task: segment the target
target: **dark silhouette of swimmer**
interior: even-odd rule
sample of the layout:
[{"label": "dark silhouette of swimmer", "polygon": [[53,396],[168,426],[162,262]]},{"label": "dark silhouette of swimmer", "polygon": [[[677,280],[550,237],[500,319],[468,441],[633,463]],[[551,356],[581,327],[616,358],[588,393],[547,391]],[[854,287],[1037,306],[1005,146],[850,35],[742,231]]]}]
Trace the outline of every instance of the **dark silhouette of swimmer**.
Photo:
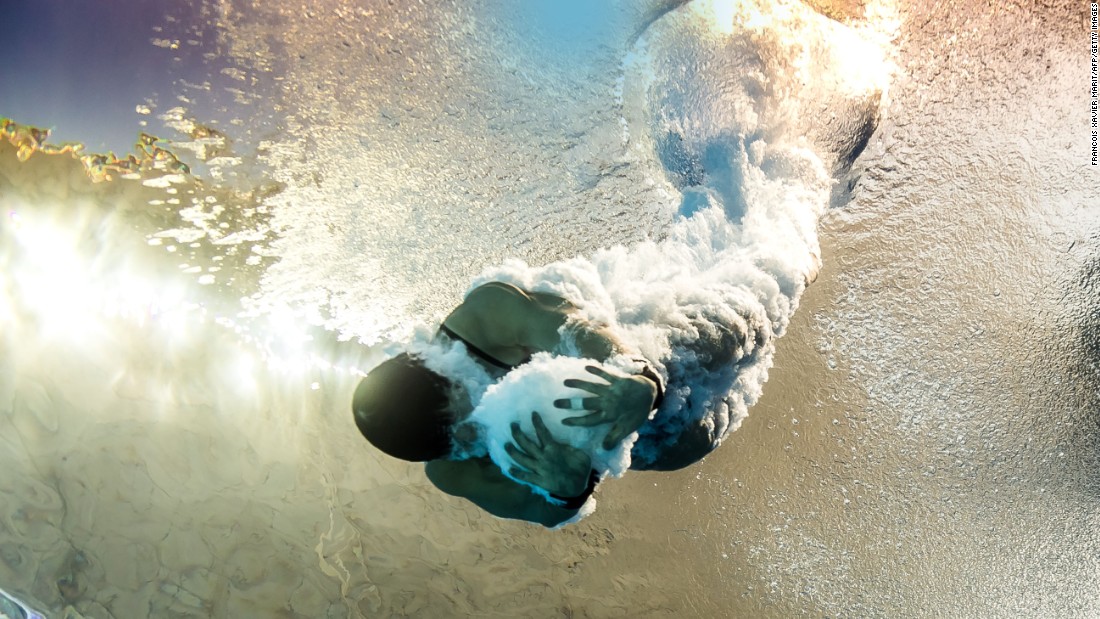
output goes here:
[{"label": "dark silhouette of swimmer", "polygon": [[[513,442],[504,447],[518,466],[509,470],[510,475],[547,491],[551,500],[507,476],[487,457],[460,458],[461,447],[477,438],[464,435],[468,427],[460,424],[474,409],[468,393],[455,381],[429,370],[420,358],[405,352],[381,364],[361,380],[353,399],[354,420],[364,436],[376,447],[391,456],[410,461],[425,462],[428,479],[443,492],[468,499],[493,515],[554,526],[573,518],[592,494],[598,481],[588,453],[554,439],[537,411],[532,412],[534,434],[526,434],[513,424]],[[603,360],[614,354],[631,353],[603,326],[577,321],[573,304],[553,295],[525,291],[508,284],[492,282],[474,289],[443,322],[438,337],[464,342],[469,355],[497,378],[528,361],[535,352],[563,353],[560,329],[569,320],[575,346],[570,346],[580,357]],[[659,375],[647,366],[640,375],[629,375],[589,365],[593,380],[567,379],[563,385],[588,391],[589,397],[554,401],[554,407],[573,410],[578,414],[562,421],[567,426],[609,426],[605,446],[614,445],[645,424],[660,401],[663,389]],[[698,461],[705,452],[681,461]]]}]

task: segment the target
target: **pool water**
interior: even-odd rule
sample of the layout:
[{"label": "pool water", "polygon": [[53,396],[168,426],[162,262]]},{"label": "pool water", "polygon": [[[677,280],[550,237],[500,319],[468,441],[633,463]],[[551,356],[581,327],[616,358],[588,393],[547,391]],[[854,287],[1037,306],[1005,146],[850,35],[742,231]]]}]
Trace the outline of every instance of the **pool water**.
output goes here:
[{"label": "pool water", "polygon": [[[0,115],[53,130],[50,142],[74,141],[124,157],[142,130],[155,137],[129,164],[34,151],[21,162],[15,128],[0,143],[0,343],[0,589],[49,616],[570,617],[1010,616],[1092,617],[1100,604],[1100,410],[1097,284],[1100,226],[1097,174],[1089,159],[1087,8],[1079,3],[1016,4],[896,2],[731,5],[723,2],[555,3],[320,3],[307,8],[204,1],[166,11],[158,3],[130,0],[102,13],[60,10],[61,3],[18,3],[8,21]],[[420,468],[370,450],[350,422],[349,399],[358,377],[419,330],[437,323],[481,272],[520,258],[532,267],[663,239],[709,186],[735,221],[742,178],[721,175],[723,137],[754,113],[766,139],[803,140],[834,179],[815,230],[820,267],[775,344],[767,379],[739,428],[705,461],[673,473],[629,473],[600,487],[596,513],[559,531],[495,518],[430,486]],[[87,31],[114,33],[106,47],[90,43]],[[871,48],[838,44],[853,32]]]}]

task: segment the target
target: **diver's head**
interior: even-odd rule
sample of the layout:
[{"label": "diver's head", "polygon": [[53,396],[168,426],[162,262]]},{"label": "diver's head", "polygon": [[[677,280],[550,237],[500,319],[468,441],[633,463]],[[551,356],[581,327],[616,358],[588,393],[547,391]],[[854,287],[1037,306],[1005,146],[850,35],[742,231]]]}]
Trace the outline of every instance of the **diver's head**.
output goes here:
[{"label": "diver's head", "polygon": [[451,451],[451,427],[457,418],[454,409],[456,385],[446,378],[428,369],[420,358],[403,353],[382,363],[361,380],[354,394],[353,409],[356,424],[363,435],[376,447],[391,456],[410,461],[420,462],[448,457]]}]

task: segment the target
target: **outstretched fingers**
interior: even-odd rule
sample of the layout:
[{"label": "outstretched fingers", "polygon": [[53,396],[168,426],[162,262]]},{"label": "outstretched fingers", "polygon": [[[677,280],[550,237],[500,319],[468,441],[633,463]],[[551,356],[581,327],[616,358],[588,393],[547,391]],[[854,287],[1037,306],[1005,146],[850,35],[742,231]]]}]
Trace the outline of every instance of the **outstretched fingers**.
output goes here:
[{"label": "outstretched fingers", "polygon": [[537,465],[537,460],[529,454],[523,451],[511,443],[506,443],[504,448],[508,455],[518,464],[528,469],[534,469]]},{"label": "outstretched fingers", "polygon": [[541,450],[541,446],[525,433],[522,430],[518,423],[511,423],[511,429],[512,437],[517,446],[521,449],[531,454],[537,453]]},{"label": "outstretched fingers", "polygon": [[597,376],[611,383],[620,378],[619,376],[616,376],[607,371],[602,367],[594,365],[589,365],[584,368],[585,370],[592,374]]},{"label": "outstretched fingers", "polygon": [[576,379],[567,379],[562,382],[566,387],[579,389],[598,395],[606,394],[610,388],[609,384],[598,383]]},{"label": "outstretched fingers", "polygon": [[611,422],[614,419],[604,411],[597,411],[587,415],[564,418],[560,421],[563,425],[570,426],[590,427]]},{"label": "outstretched fingers", "polygon": [[532,413],[532,422],[537,436],[541,445],[544,447],[555,441],[554,437],[545,424],[537,411]]},{"label": "outstretched fingers", "polygon": [[542,465],[539,455],[553,442],[553,436],[536,410],[532,414],[532,423],[537,440],[533,439],[523,431],[518,423],[511,423],[511,433],[515,444],[507,443],[504,446],[506,452],[518,466],[509,468],[509,474],[515,479],[541,487],[545,482],[543,473],[539,470]]},{"label": "outstretched fingers", "polygon": [[596,411],[600,409],[601,398],[597,397],[581,398],[575,397],[573,398],[565,398],[554,400],[553,405],[557,408],[564,409]]}]

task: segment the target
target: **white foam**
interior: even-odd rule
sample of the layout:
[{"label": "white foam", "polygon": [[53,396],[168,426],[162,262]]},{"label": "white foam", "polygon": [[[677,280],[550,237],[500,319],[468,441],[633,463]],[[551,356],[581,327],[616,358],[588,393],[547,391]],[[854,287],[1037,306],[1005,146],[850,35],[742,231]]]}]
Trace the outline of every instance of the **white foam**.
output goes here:
[{"label": "white foam", "polygon": [[[826,73],[822,81],[841,81],[844,56],[828,46],[852,47],[825,18],[797,7],[768,3],[765,11],[673,12],[647,31],[623,63],[624,77],[616,94],[628,132],[625,158],[652,170],[653,181],[680,199],[664,237],[629,247],[613,246],[590,255],[534,267],[515,260],[488,269],[472,282],[471,289],[492,280],[510,283],[524,289],[563,296],[579,308],[577,317],[606,325],[630,348],[641,352],[666,379],[666,398],[656,416],[642,428],[633,450],[633,462],[639,469],[655,463],[690,429],[693,445],[690,460],[707,452],[737,428],[761,395],[778,339],[786,330],[806,285],[816,278],[820,265],[817,225],[829,202],[832,183],[828,169],[835,153],[817,152],[798,124],[819,122],[817,91],[809,92],[809,107],[790,94],[801,87],[799,67]],[[871,79],[836,90],[873,92],[879,83]],[[738,79],[714,80],[715,71]]]},{"label": "white foam", "polygon": [[516,464],[504,447],[512,441],[511,425],[516,422],[528,436],[536,437],[531,414],[536,410],[555,440],[582,450],[590,456],[593,468],[603,476],[617,477],[625,473],[631,462],[631,450],[638,433],[632,433],[610,450],[603,449],[602,444],[611,424],[588,427],[562,425],[562,419],[586,414],[573,410],[555,408],[553,402],[558,398],[591,397],[592,393],[563,385],[565,379],[572,378],[598,383],[603,381],[586,371],[586,366],[594,365],[628,373],[637,373],[639,365],[621,356],[602,363],[589,359],[555,356],[548,353],[538,353],[527,363],[511,372],[498,382],[488,387],[468,421],[476,425],[492,459],[507,475]]},{"label": "white foam", "polygon": [[659,415],[642,431],[636,456],[651,462],[687,428],[700,423],[706,427],[712,445],[716,445],[747,416],[747,408],[758,400],[771,363],[776,340],[785,330],[807,282],[814,277],[819,266],[816,222],[827,201],[829,184],[821,162],[809,152],[794,147],[778,153],[794,164],[795,178],[769,178],[742,156],[740,163],[748,206],[742,221],[731,221],[718,203],[676,220],[664,241],[600,250],[590,259],[577,258],[534,268],[516,260],[485,271],[472,285],[501,280],[528,290],[557,294],[577,304],[580,317],[611,326],[628,347],[640,351],[668,380],[666,398]]}]

